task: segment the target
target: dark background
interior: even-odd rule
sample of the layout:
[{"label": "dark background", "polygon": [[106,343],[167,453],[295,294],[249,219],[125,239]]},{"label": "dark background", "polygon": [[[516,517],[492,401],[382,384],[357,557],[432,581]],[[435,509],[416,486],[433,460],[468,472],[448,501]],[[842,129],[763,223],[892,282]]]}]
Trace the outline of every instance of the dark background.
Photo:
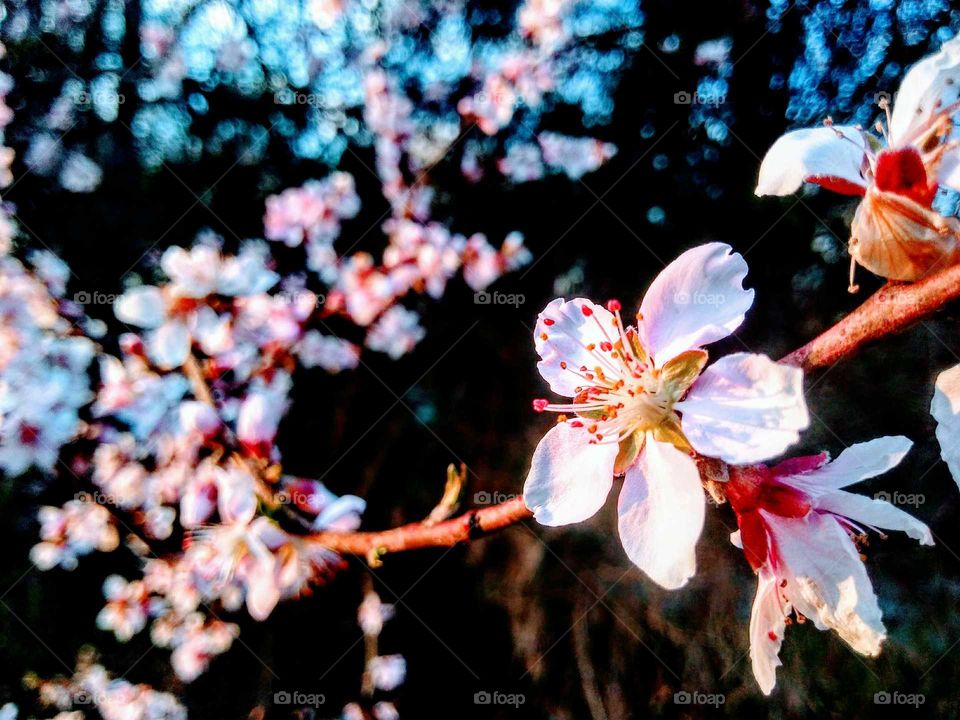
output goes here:
[{"label": "dark background", "polygon": [[[855,306],[881,282],[862,272],[860,297],[847,295],[844,244],[853,205],[835,195],[811,193],[782,200],[752,196],[760,155],[790,124],[786,113],[812,125],[824,114],[873,118],[872,93],[896,89],[896,73],[938,45],[933,31],[958,24],[940,3],[893,3],[874,13],[856,3],[792,4],[776,23],[766,2],[644,2],[646,44],[625,65],[611,125],[588,130],[619,146],[617,157],[581,182],[558,178],[516,187],[494,177],[469,187],[452,163],[437,170],[441,212],[456,230],[500,236],[521,229],[536,259],[531,269],[505,276],[494,289],[526,296],[519,308],[476,305],[462,280],[453,280],[442,303],[418,302],[429,335],[399,363],[369,352],[358,370],[344,375],[301,372],[280,439],[286,473],[320,477],[336,492],[362,494],[370,503],[363,526],[373,530],[423,518],[440,497],[446,464],[464,461],[471,470],[465,503],[477,492],[519,494],[533,448],[550,421],[530,411],[530,400],[547,392],[536,371],[531,330],[537,312],[554,296],[557,277],[574,278],[568,293],[636,305],[655,274],[680,252],[703,241],[724,240],[746,256],[757,300],[737,336],[710,348],[713,356],[745,348],[779,357],[817,334]],[[468,546],[391,556],[373,573],[384,602],[398,602],[397,618],[385,628],[380,649],[407,657],[408,677],[397,698],[402,717],[585,718],[697,715],[856,717],[886,709],[872,704],[876,691],[924,693],[924,716],[956,717],[960,627],[955,610],[960,572],[957,489],[941,461],[928,410],[936,373],[959,361],[956,307],[806,380],[813,422],[795,452],[839,451],[882,434],[907,434],[916,446],[899,468],[860,489],[923,493],[916,514],[933,528],[938,545],[925,549],[901,535],[872,539],[867,562],[890,634],[880,659],[860,658],[834,636],[804,624],[788,630],[776,691],[766,700],[756,688],[747,654],[749,613],[756,582],[741,554],[727,542],[736,521],[727,507],[711,508],[698,550],[699,575],[681,592],[663,592],[629,564],[616,537],[614,499],[589,523],[552,531],[528,522]],[[195,718],[242,718],[278,690],[325,693],[324,718],[358,697],[363,650],[355,620],[365,566],[356,558],[335,582],[302,601],[283,603],[265,625],[238,614],[241,639],[196,682],[184,686],[171,674],[166,650],[151,649],[147,632],[124,646],[94,627],[103,577],[112,572],[135,573],[136,562],[122,552],[84,558],[75,573],[32,571],[27,554],[36,537],[37,504],[65,502],[77,488],[27,476],[0,484],[1,597],[30,627],[0,609],[0,695],[31,705],[19,679],[28,669],[46,677],[64,672],[83,643],[95,643],[109,669],[181,694]],[[296,158],[278,141],[256,166],[230,168],[235,158],[220,156],[146,172],[125,127],[88,124],[76,130],[99,143],[106,177],[94,194],[73,196],[45,178],[26,176],[4,199],[15,204],[30,246],[51,246],[76,272],[70,290],[116,292],[125,273],[178,217],[159,247],[189,244],[199,228],[212,227],[227,238],[260,236],[265,195],[327,173],[325,166]],[[709,70],[692,62],[696,44],[723,36],[733,42],[727,99],[712,115],[730,126],[726,139],[716,143],[673,94],[692,89]],[[47,101],[59,63],[39,45],[8,48],[7,69],[16,79],[12,143],[21,155],[34,110]],[[364,210],[343,228],[342,248],[363,233],[385,210],[369,149],[357,148],[339,166],[356,177]],[[877,31],[891,39],[874,76],[857,75],[863,39]],[[210,100],[213,113],[265,115],[270,105],[220,94]],[[677,690],[725,694],[720,710],[673,704]],[[525,694],[520,708],[473,705],[475,691]],[[579,119],[560,110],[550,119],[552,128],[580,135]],[[819,76],[808,66],[815,39],[830,51]],[[673,34],[682,40],[677,52],[664,53],[659,44]],[[374,231],[358,246],[377,251],[384,239]],[[663,208],[664,223],[650,223],[649,208]]]}]

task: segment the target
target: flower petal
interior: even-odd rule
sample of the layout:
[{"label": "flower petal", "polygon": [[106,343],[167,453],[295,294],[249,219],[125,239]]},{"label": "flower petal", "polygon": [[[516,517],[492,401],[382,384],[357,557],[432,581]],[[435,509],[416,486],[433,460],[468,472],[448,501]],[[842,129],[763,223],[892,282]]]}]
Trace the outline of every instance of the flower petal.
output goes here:
[{"label": "flower petal", "polygon": [[938,374],[930,410],[937,423],[936,436],[941,448],[941,456],[946,463],[955,482],[960,486],[960,364]]},{"label": "flower petal", "polygon": [[538,317],[534,336],[536,349],[541,358],[536,367],[555,393],[569,397],[576,395],[576,388],[585,382],[577,370],[582,366],[592,369],[601,364],[608,376],[612,377],[618,372],[614,366],[604,364],[597,352],[585,349],[589,344],[599,347],[602,342],[616,340],[615,317],[604,308],[586,299],[580,298],[569,301],[558,298],[549,303]]},{"label": "flower petal", "polygon": [[926,524],[887,501],[839,490],[820,496],[816,501],[816,509],[825,510],[850,519],[858,523],[878,528],[902,531],[925,546],[934,544],[930,530]]},{"label": "flower petal", "polygon": [[797,368],[778,364],[763,355],[740,353],[723,357],[706,369],[693,386],[685,399],[674,406],[682,413],[683,432],[699,454],[738,464],[759,462],[777,456],[799,439],[799,432],[808,426],[809,420],[802,389],[803,373]]},{"label": "flower petal", "polygon": [[742,256],[723,243],[708,243],[686,251],[664,269],[651,284],[643,299],[640,310],[643,319],[639,324],[641,342],[652,356],[657,367],[684,351],[698,348],[726,337],[739,327],[754,299],[754,290],[741,287],[749,268]]},{"label": "flower petal", "polygon": [[943,44],[939,52],[926,57],[912,66],[903,78],[894,103],[889,129],[892,145],[900,146],[915,139],[918,133],[922,133],[936,114],[960,99],[960,37],[955,37]]},{"label": "flower petal", "polygon": [[191,336],[185,324],[177,319],[166,322],[158,328],[150,333],[147,339],[147,348],[149,357],[159,368],[168,370],[179,367],[185,362],[189,353],[191,344]]},{"label": "flower petal", "polygon": [[696,571],[696,545],[704,523],[705,501],[699,472],[692,458],[670,445],[658,442],[649,435],[637,462],[627,470],[618,503],[618,530],[625,550],[630,559],[653,580],[666,589],[676,589],[686,584]]},{"label": "flower petal", "polygon": [[158,328],[165,320],[165,304],[161,290],[153,286],[140,286],[129,289],[125,292],[115,301],[114,308],[115,315],[121,322],[147,329]]},{"label": "flower petal", "polygon": [[560,423],[547,432],[535,450],[523,492],[524,503],[534,514],[534,518],[543,525],[559,526],[583,521],[593,516],[604,503],[612,485],[614,460],[618,451],[617,443],[591,444],[592,436],[582,428],[573,427],[567,423]]},{"label": "flower petal", "polygon": [[847,448],[834,460],[807,472],[797,475],[779,474],[778,478],[794,485],[801,485],[810,491],[836,490],[861,481],[883,474],[897,465],[911,448],[912,443],[908,438],[901,436],[885,436],[869,441],[855,444]]},{"label": "flower petal", "polygon": [[800,519],[784,519],[764,513],[776,545],[787,584],[782,590],[797,610],[812,620],[819,629],[832,629],[856,651],[869,656],[876,656],[886,635],[877,599],[857,549],[847,532],[833,516],[813,512]]},{"label": "flower petal", "polygon": [[756,191],[757,196],[772,195],[781,196],[791,194],[800,188],[804,182],[814,182],[845,194],[863,194],[867,185],[860,170],[866,159],[865,142],[862,132],[853,126],[835,126],[796,130],[779,137],[768,151],[761,164]]},{"label": "flower petal", "polygon": [[785,632],[785,618],[789,610],[789,604],[785,608],[779,598],[778,578],[768,568],[759,572],[757,593],[753,604],[750,623],[750,653],[754,675],[763,693],[769,695],[776,684],[776,668],[782,665],[779,655]]}]

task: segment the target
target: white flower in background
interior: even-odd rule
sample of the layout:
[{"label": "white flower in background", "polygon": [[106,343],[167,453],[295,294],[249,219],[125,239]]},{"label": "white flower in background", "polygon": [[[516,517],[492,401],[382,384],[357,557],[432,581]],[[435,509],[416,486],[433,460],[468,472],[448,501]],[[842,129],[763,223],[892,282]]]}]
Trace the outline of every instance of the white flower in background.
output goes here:
[{"label": "white flower in background", "polygon": [[831,463],[825,454],[790,459],[771,468],[763,465],[730,468],[730,480],[721,487],[737,515],[739,529],[731,537],[758,574],[758,588],[750,623],[751,657],[755,676],[763,692],[769,695],[775,684],[775,670],[780,664],[779,653],[791,612],[811,619],[818,630],[833,630],[857,652],[876,657],[886,636],[881,612],[857,545],[867,534],[863,528],[900,530],[925,545],[934,544],[928,526],[886,501],[846,492],[843,488],[883,473],[898,465],[913,444],[905,437],[881,437],[846,449]]},{"label": "white flower in background", "polygon": [[330,373],[335,375],[343,370],[354,369],[358,366],[360,351],[358,347],[350,342],[336,337],[323,335],[315,330],[309,330],[303,336],[296,346],[294,350],[302,365],[309,368],[320,367]]},{"label": "white flower in background", "polygon": [[372,350],[388,354],[393,359],[397,359],[412,351],[416,345],[426,334],[424,329],[419,323],[419,315],[415,311],[409,310],[402,306],[398,305],[392,307],[383,314],[369,330],[365,342],[366,346]]},{"label": "white flower in background", "polygon": [[618,505],[620,536],[629,558],[664,588],[681,588],[695,572],[695,546],[703,524],[705,499],[693,452],[732,463],[751,463],[775,457],[796,441],[808,422],[800,369],[779,365],[763,355],[739,353],[723,357],[709,367],[703,346],[727,337],[742,323],[755,294],[741,286],[748,269],[742,257],[725,244],[711,243],[689,250],[663,270],[648,289],[637,316],[637,327],[624,327],[616,300],[604,308],[584,299],[551,301],[538,318],[534,341],[541,360],[537,367],[554,392],[573,399],[563,405],[534,400],[535,408],[564,414],[537,446],[524,489],[524,501],[541,524],[555,526],[584,521],[600,510],[611,488],[614,475],[626,474]]},{"label": "white flower in background", "polygon": [[66,157],[60,171],[59,177],[62,187],[70,192],[81,193],[89,193],[93,191],[100,185],[103,175],[101,167],[91,159],[84,155],[76,152],[71,152]]},{"label": "white flower in background", "polygon": [[394,690],[403,683],[406,675],[406,662],[403,656],[395,654],[386,656],[377,656],[370,659],[367,666],[372,677],[375,688],[387,692]]},{"label": "white flower in background", "polygon": [[951,116],[960,106],[960,37],[946,42],[939,52],[916,63],[904,77],[891,115],[889,101],[881,100],[881,106],[888,110],[885,143],[855,126],[832,126],[792,131],[775,141],[762,162],[756,193],[760,195],[786,195],[794,192],[805,182],[812,182],[843,194],[863,196],[851,226],[851,289],[855,290],[853,275],[856,263],[887,279],[912,281],[959,259],[960,221],[944,217],[931,207],[939,186],[960,191],[960,151],[949,137],[953,126]]},{"label": "white flower in background", "polygon": [[41,524],[40,533],[41,541],[30,550],[30,559],[40,570],[49,570],[58,565],[67,570],[76,569],[78,557],[97,550],[106,552],[114,550],[119,545],[119,537],[108,508],[93,502],[77,499],[68,502],[61,508],[46,506],[39,508],[38,517]]},{"label": "white flower in background", "polygon": [[108,602],[98,615],[96,621],[99,629],[113,632],[119,642],[126,642],[145,627],[149,616],[149,604],[147,588],[142,581],[129,582],[119,575],[110,575],[103,583],[103,593]]},{"label": "white flower in background", "polygon": [[937,378],[930,410],[937,423],[936,434],[941,450],[941,455],[956,483],[960,486],[960,364],[940,373]]}]

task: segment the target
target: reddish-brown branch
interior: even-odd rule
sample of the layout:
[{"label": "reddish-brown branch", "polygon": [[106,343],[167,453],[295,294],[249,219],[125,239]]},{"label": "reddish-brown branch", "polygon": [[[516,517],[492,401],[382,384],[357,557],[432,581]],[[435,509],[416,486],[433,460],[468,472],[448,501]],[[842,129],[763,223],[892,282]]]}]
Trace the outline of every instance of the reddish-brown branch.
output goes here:
[{"label": "reddish-brown branch", "polygon": [[432,525],[417,522],[380,532],[354,532],[350,533],[322,532],[309,536],[309,542],[340,552],[366,556],[372,553],[389,553],[428,547],[449,547],[462,542],[466,542],[517,523],[532,516],[519,496],[508,501],[480,509],[475,509],[457,517]]},{"label": "reddish-brown branch", "polygon": [[[872,295],[861,306],[817,337],[779,361],[808,371],[832,365],[839,360],[852,355],[869,342],[901,331],[917,321],[930,315],[947,303],[960,297],[960,265],[955,265],[912,284],[888,284]],[[324,532],[310,536],[309,541],[339,552],[369,556],[428,547],[448,547],[499,530],[533,516],[518,497],[500,504],[472,511],[433,526],[418,522],[379,532],[330,533]]]},{"label": "reddish-brown branch", "polygon": [[947,303],[960,297],[960,265],[954,265],[912,284],[888,284],[876,292],[854,311],[819,336],[783,358],[781,362],[810,370],[831,365],[839,360],[854,354],[868,342],[902,331],[912,324],[930,315]]}]

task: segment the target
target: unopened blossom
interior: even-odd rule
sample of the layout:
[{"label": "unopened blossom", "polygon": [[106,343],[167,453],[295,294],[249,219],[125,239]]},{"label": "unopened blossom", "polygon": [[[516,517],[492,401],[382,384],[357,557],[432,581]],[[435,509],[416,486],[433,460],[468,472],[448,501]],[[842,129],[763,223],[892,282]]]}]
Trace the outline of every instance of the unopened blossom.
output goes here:
[{"label": "unopened blossom", "polygon": [[779,138],[766,154],[760,169],[756,195],[788,195],[808,181],[843,194],[862,197],[852,224],[849,250],[852,258],[850,276],[851,290],[856,290],[852,280],[856,263],[887,279],[913,281],[960,259],[960,221],[943,216],[932,207],[939,187],[960,191],[960,151],[955,141],[949,139],[953,127],[952,115],[960,106],[960,37],[944,43],[940,51],[914,65],[903,79],[891,114],[889,101],[883,99],[880,106],[887,110],[887,127],[878,124],[884,136],[882,141],[858,127],[836,125],[792,131]]},{"label": "unopened blossom", "polygon": [[758,587],[750,623],[751,656],[754,674],[763,692],[769,695],[775,684],[775,671],[780,664],[779,653],[791,613],[810,619],[819,630],[833,630],[858,653],[876,657],[886,636],[881,612],[857,545],[865,541],[866,529],[900,530],[925,545],[934,544],[927,526],[885,500],[850,493],[842,488],[881,474],[898,465],[912,445],[907,437],[882,437],[849,447],[831,462],[826,454],[794,458],[774,466],[758,465],[731,467],[729,480],[721,488],[736,513],[739,529],[732,537],[758,575]]},{"label": "unopened blossom", "polygon": [[662,587],[679,588],[695,573],[695,547],[704,519],[704,494],[694,454],[735,463],[758,462],[778,455],[795,442],[808,423],[800,369],[777,364],[762,354],[738,353],[723,357],[709,366],[704,346],[727,337],[739,327],[753,301],[754,292],[741,286],[748,269],[744,259],[725,244],[711,243],[688,250],[661,272],[645,294],[634,327],[624,324],[618,302],[612,300],[605,308],[585,299],[551,301],[539,316],[533,340],[541,358],[537,368],[555,393],[571,400],[560,404],[536,399],[533,408],[561,413],[557,425],[546,434],[535,451],[524,489],[524,501],[541,524],[555,526],[583,521],[594,515],[604,503],[616,474],[625,476],[618,504],[620,538],[630,559]]}]

